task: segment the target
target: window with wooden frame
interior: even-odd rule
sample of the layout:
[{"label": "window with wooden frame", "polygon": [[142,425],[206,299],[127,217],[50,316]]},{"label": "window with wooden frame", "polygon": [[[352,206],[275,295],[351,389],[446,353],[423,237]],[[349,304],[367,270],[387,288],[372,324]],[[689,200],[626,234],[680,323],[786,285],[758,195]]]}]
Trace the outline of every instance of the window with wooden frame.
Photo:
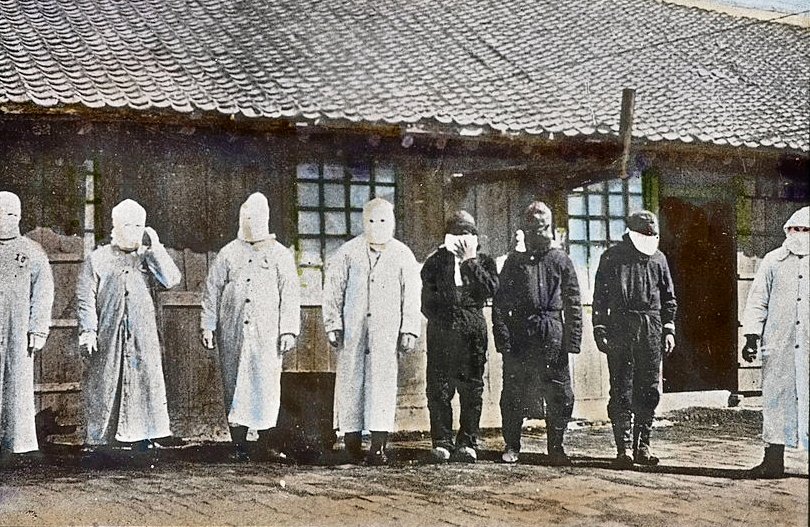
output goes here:
[{"label": "window with wooden frame", "polygon": [[302,302],[306,305],[320,305],[325,261],[340,245],[363,232],[362,208],[365,203],[376,196],[396,203],[396,174],[392,165],[375,161],[363,161],[352,163],[325,161],[312,161],[298,164],[296,177],[297,195],[297,229],[296,256],[302,287]]},{"label": "window with wooden frame", "polygon": [[624,180],[618,179],[597,183],[575,189],[567,196],[569,254],[577,270],[581,290],[583,304],[590,304],[592,300],[592,293],[595,275],[601,255],[608,247],[621,241],[626,227],[625,219],[629,214],[644,209],[641,177],[631,177]]}]

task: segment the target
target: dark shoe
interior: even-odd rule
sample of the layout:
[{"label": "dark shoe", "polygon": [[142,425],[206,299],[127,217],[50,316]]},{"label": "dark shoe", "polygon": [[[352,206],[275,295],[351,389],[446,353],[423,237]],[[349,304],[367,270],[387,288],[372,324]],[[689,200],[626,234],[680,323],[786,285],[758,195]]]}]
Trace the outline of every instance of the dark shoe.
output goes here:
[{"label": "dark shoe", "polygon": [[750,477],[761,479],[773,479],[785,477],[784,462],[784,445],[768,445],[765,449],[765,453],[762,463],[749,470]]},{"label": "dark shoe", "polygon": [[639,447],[634,454],[634,462],[639,465],[648,466],[655,466],[659,464],[659,458],[651,454],[648,447]]},{"label": "dark shoe", "polygon": [[445,463],[451,458],[451,454],[449,449],[443,446],[436,446],[431,451],[431,456],[432,460],[436,463]]},{"label": "dark shoe", "polygon": [[452,458],[453,461],[465,463],[475,463],[477,460],[477,452],[471,447],[467,446],[458,447],[453,453]]},{"label": "dark shoe", "polygon": [[557,467],[572,466],[572,463],[568,455],[567,455],[562,447],[558,447],[549,451],[547,459],[548,461],[548,465]]},{"label": "dark shoe", "polygon": [[617,454],[616,458],[611,463],[612,467],[617,469],[624,470],[628,470],[634,468],[634,462],[633,458],[624,451]]},{"label": "dark shoe", "polygon": [[652,425],[652,421],[650,417],[645,421],[640,421],[637,416],[637,421],[634,426],[633,435],[633,456],[636,464],[646,466],[654,466],[659,464],[659,458],[651,454],[650,440]]},{"label": "dark shoe", "polygon": [[354,464],[362,464],[364,457],[362,449],[362,437],[361,432],[349,432],[344,435],[345,452],[348,458],[348,462]]},{"label": "dark shoe", "polygon": [[233,446],[234,447],[228,458],[230,462],[241,463],[250,462],[250,456],[247,449],[245,445],[238,444]]},{"label": "dark shoe", "polygon": [[370,450],[366,458],[366,465],[371,466],[383,466],[388,464],[388,459],[384,450]]}]

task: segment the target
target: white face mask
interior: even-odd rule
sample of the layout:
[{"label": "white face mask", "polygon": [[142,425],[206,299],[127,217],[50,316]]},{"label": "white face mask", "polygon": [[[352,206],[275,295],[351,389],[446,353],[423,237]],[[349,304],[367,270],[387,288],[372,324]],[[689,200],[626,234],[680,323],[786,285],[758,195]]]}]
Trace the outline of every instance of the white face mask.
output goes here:
[{"label": "white face mask", "polygon": [[525,235],[524,230],[518,229],[515,233],[515,252],[526,253]]},{"label": "white face mask", "polygon": [[456,245],[460,242],[466,242],[467,244],[477,250],[478,244],[478,236],[474,234],[455,235],[451,234],[446,234],[445,237],[444,246],[452,253],[455,249]]},{"label": "white face mask", "polygon": [[783,245],[784,247],[794,254],[802,256],[810,255],[810,232],[803,232],[789,231],[786,235],[786,239]]},{"label": "white face mask", "polygon": [[265,240],[271,237],[269,230],[269,206],[266,197],[260,193],[253,193],[245,202],[240,209],[238,238],[251,243]]},{"label": "white face mask", "polygon": [[379,201],[385,204],[373,204],[365,210],[363,214],[364,226],[364,235],[368,243],[375,245],[384,245],[393,238],[395,230],[395,221],[393,207],[385,201],[381,200]]},{"label": "white face mask", "polygon": [[627,230],[631,242],[638,251],[646,255],[651,256],[658,250],[660,238],[659,235],[651,236],[644,235],[635,231]]},{"label": "white face mask", "polygon": [[20,235],[19,226],[21,215],[21,207],[19,199],[16,195],[9,192],[0,192],[0,239],[9,239],[18,237]]},{"label": "white face mask", "polygon": [[116,246],[125,251],[131,251],[139,249],[142,245],[145,228],[146,212],[137,202],[128,199],[120,203],[113,208],[112,214],[113,226],[111,239],[111,243]]}]

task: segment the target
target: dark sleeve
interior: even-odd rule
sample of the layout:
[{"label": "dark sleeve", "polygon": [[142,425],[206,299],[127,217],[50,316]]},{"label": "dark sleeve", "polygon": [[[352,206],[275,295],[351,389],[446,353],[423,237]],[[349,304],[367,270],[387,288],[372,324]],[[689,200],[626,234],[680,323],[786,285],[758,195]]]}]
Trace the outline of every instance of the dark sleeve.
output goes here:
[{"label": "dark sleeve", "polygon": [[564,317],[563,350],[568,353],[579,353],[581,349],[582,327],[582,311],[580,291],[577,275],[572,260],[566,255],[563,256],[561,279],[561,289],[563,305]]},{"label": "dark sleeve", "polygon": [[496,347],[498,351],[508,350],[511,345],[511,340],[508,323],[509,311],[512,308],[511,293],[514,289],[514,267],[511,257],[507,257],[500,274],[498,278],[499,282],[499,286],[493,299],[492,315],[493,333]]},{"label": "dark sleeve", "polygon": [[677,309],[677,303],[674,289],[674,285],[665,255],[661,262],[661,269],[659,281],[659,288],[661,303],[661,317],[664,333],[675,333],[675,317]]},{"label": "dark sleeve", "polygon": [[609,252],[606,252],[601,255],[595,276],[592,305],[592,321],[594,328],[607,325],[607,317],[609,294],[610,259]]},{"label": "dark sleeve", "polygon": [[462,276],[466,277],[473,288],[474,293],[477,299],[483,301],[494,296],[498,288],[499,281],[496,264],[492,258],[485,254],[480,254],[477,258],[468,260],[459,265]]},{"label": "dark sleeve", "polygon": [[438,287],[438,280],[440,269],[438,262],[437,253],[435,253],[427,259],[421,270],[422,287],[421,292],[421,310],[424,316],[428,319],[434,319],[438,317],[442,310],[441,303],[441,296]]}]

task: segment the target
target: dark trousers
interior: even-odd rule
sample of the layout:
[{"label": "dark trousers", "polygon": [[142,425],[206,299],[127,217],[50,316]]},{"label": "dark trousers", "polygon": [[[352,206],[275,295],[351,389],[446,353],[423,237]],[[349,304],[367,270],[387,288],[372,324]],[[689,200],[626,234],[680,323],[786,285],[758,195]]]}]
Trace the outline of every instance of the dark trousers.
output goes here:
[{"label": "dark trousers", "polygon": [[447,328],[439,335],[433,333],[428,346],[426,380],[426,392],[430,416],[431,436],[434,448],[440,446],[450,450],[454,449],[453,434],[453,413],[451,402],[457,391],[459,395],[460,409],[460,426],[455,442],[455,446],[476,448],[482,409],[483,377],[485,358],[485,351],[471,345],[470,338],[464,333]]},{"label": "dark trousers", "polygon": [[[510,352],[503,354],[503,385],[500,403],[502,422],[502,432],[507,448],[519,452],[521,447],[521,434],[523,419],[545,417],[548,431],[555,431],[561,436],[571,418],[574,402],[567,354],[563,354],[559,359],[552,361],[546,360],[549,355],[558,356],[558,353],[548,354],[539,347],[529,344],[517,347],[513,346]],[[545,416],[542,407],[544,400],[546,407]]]},{"label": "dark trousers", "polygon": [[634,426],[648,433],[653,421],[655,410],[660,400],[660,370],[662,358],[662,334],[660,317],[653,314],[639,314],[632,313],[615,317],[610,324],[608,362],[610,380],[610,397],[608,405],[608,413],[613,426],[618,450],[633,448],[630,430]]}]

